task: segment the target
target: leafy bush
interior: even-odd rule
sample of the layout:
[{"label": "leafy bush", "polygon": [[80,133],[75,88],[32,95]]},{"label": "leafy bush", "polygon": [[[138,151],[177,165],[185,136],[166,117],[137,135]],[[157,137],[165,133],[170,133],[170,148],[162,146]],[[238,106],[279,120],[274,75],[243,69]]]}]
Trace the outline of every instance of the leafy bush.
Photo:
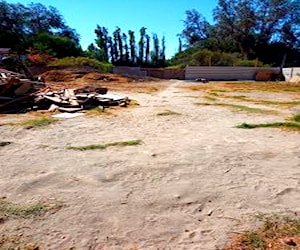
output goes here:
[{"label": "leafy bush", "polygon": [[98,60],[85,57],[67,57],[56,60],[48,65],[50,66],[89,66],[98,69],[102,71],[107,72],[111,71],[112,67],[112,64],[107,63],[98,61]]},{"label": "leafy bush", "polygon": [[168,62],[172,65],[179,65],[202,66],[248,66],[252,67],[257,66],[257,67],[268,66],[263,64],[263,63],[259,61],[255,60],[245,60],[240,53],[229,53],[217,51],[213,51],[208,49],[204,49],[196,46],[188,49],[180,53],[178,53]]}]

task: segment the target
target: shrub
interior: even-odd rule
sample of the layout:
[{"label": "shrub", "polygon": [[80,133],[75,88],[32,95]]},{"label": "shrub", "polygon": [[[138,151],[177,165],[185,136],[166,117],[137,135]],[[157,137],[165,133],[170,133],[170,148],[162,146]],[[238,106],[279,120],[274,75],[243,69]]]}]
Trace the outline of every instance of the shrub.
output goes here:
[{"label": "shrub", "polygon": [[51,66],[89,66],[100,70],[104,72],[108,72],[111,71],[112,67],[112,65],[108,63],[98,61],[98,60],[85,57],[64,57],[66,58],[58,59],[48,65]]}]

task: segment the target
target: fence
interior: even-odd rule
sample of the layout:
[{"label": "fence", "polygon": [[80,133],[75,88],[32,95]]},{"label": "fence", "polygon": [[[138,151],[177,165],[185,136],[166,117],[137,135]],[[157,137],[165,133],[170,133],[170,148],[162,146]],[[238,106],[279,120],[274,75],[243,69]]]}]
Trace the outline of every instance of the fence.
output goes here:
[{"label": "fence", "polygon": [[147,76],[164,79],[177,79],[184,80],[185,78],[185,70],[183,69],[166,69],[148,68],[142,68],[147,72]]},{"label": "fence", "polygon": [[117,67],[113,67],[113,73],[123,75],[127,75],[138,76],[143,77],[147,75],[146,71],[139,67],[131,67],[123,66],[119,66]]},{"label": "fence", "polygon": [[[300,68],[284,68],[283,71],[283,73],[285,77],[286,81],[293,81],[294,78],[296,81],[300,81]],[[295,79],[296,78],[298,79]]]},{"label": "fence", "polygon": [[185,79],[189,80],[193,80],[197,78],[204,78],[210,80],[256,80],[256,76],[257,72],[268,71],[268,72],[272,72],[275,74],[279,74],[281,69],[277,68],[268,68],[246,67],[237,67],[215,66],[211,67],[207,66],[187,66],[185,72]]}]

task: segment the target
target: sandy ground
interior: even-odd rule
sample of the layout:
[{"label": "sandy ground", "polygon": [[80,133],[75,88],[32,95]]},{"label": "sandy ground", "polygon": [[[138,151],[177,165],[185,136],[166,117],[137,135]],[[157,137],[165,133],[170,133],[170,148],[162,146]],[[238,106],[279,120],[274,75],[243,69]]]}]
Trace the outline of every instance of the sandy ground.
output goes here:
[{"label": "sandy ground", "polygon": [[[141,105],[136,108],[125,109],[116,116],[89,117],[85,116],[61,121],[46,128],[28,130],[20,127],[0,126],[1,141],[12,141],[11,145],[0,148],[0,195],[15,203],[30,203],[43,200],[57,200],[64,204],[63,208],[56,212],[41,217],[29,219],[11,219],[0,225],[0,234],[8,236],[20,235],[39,245],[41,249],[110,249],[220,249],[236,233],[250,227],[247,223],[257,213],[299,213],[300,156],[299,152],[300,136],[299,132],[290,132],[269,128],[250,130],[236,129],[235,125],[242,122],[261,122],[282,120],[287,115],[266,115],[238,113],[226,108],[209,106],[195,106],[200,94],[178,87],[188,83],[170,80],[168,88],[158,93],[130,93],[130,97],[137,100]],[[77,146],[128,140],[139,139],[143,141],[142,145],[122,148],[112,147],[105,150],[82,151],[66,150],[67,145]],[[182,114],[170,116],[158,116],[157,114],[166,110],[171,110]],[[0,117],[3,122],[26,117],[26,115]]]}]

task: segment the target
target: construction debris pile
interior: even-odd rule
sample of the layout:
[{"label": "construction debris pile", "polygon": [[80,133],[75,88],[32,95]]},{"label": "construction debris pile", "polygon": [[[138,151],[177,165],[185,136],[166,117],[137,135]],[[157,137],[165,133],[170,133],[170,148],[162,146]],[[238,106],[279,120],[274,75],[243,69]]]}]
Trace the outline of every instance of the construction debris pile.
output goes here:
[{"label": "construction debris pile", "polygon": [[76,89],[69,89],[65,86],[58,90],[53,91],[52,89],[47,87],[43,82],[31,79],[30,79],[24,75],[3,69],[0,68],[0,113],[13,113],[24,112],[34,110],[47,110],[52,112],[56,111],[67,112],[75,112],[96,107],[106,108],[110,106],[121,106],[126,107],[129,102],[129,98],[107,93],[107,88],[86,86]]},{"label": "construction debris pile", "polygon": [[71,89],[66,89],[59,91],[51,92],[53,91],[44,91],[36,95],[34,102],[40,109],[47,109],[52,112],[58,110],[62,112],[75,112],[96,107],[100,107],[104,109],[111,106],[119,106],[126,107],[129,102],[128,98],[113,94],[107,94],[107,88],[100,88],[87,87],[75,90]]},{"label": "construction debris pile", "polygon": [[22,74],[6,70],[0,68],[0,113],[5,110],[9,112],[11,110],[19,110],[20,106],[26,108],[28,104],[32,102],[33,98],[32,94],[36,92],[45,86],[45,84],[37,79],[27,77],[27,76]]}]

